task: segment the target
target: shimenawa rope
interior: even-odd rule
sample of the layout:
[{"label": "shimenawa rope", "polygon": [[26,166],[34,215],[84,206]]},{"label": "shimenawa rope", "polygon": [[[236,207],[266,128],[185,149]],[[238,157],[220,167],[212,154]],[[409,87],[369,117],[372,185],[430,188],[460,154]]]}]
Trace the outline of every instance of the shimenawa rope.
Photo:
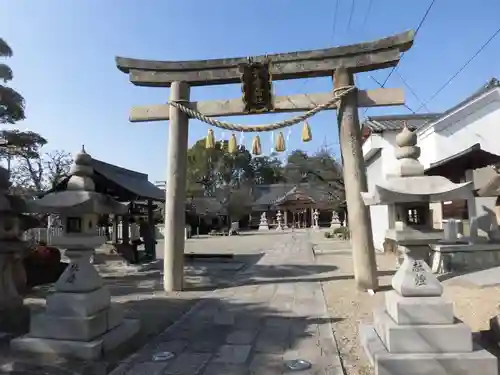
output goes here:
[{"label": "shimenawa rope", "polygon": [[180,101],[170,101],[169,104],[185,113],[192,118],[194,118],[218,128],[238,132],[258,132],[273,131],[294,125],[303,121],[313,116],[323,110],[328,109],[331,105],[340,100],[346,95],[356,90],[356,87],[349,85],[333,89],[333,98],[326,103],[319,105],[314,108],[295,117],[270,124],[252,125],[235,124],[208,117],[199,112],[187,107]]}]

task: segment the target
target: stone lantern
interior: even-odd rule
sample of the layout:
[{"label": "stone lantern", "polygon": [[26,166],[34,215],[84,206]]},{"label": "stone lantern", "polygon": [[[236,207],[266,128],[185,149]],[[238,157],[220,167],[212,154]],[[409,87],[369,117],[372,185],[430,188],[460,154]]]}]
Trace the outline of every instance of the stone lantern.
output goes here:
[{"label": "stone lantern", "polygon": [[109,291],[103,284],[102,279],[90,261],[95,249],[105,242],[107,238],[98,235],[97,228],[98,217],[102,214],[126,214],[128,207],[103,194],[96,192],[92,175],[91,156],[83,149],[76,155],[66,190],[49,194],[34,203],[33,209],[39,212],[59,214],[63,225],[63,236],[54,238],[53,245],[66,250],[70,263],[55,284],[55,292],[47,297],[45,312],[32,316],[29,334],[12,340],[11,345],[14,349],[42,353],[46,352],[86,359],[95,359],[135,335],[139,328],[139,320],[123,319],[123,313],[120,307],[111,304]]},{"label": "stone lantern", "polygon": [[319,211],[316,209],[315,208],[312,214],[313,222],[312,229],[314,230],[318,230],[320,229],[319,224]]},{"label": "stone lantern", "polygon": [[266,214],[264,211],[261,215],[260,220],[259,227],[259,231],[269,231],[269,227]]},{"label": "stone lantern", "polygon": [[23,303],[22,291],[26,286],[26,276],[23,261],[29,250],[28,245],[21,238],[24,231],[34,227],[38,224],[38,220],[22,213],[29,211],[25,200],[20,197],[9,194],[9,173],[7,169],[0,167],[0,332],[10,333],[18,330],[29,322],[29,309]]},{"label": "stone lantern", "polygon": [[471,328],[454,317],[453,304],[442,297],[443,287],[426,262],[430,250],[429,245],[443,239],[442,231],[432,229],[432,220],[430,216],[429,203],[456,199],[467,199],[472,193],[472,183],[455,184],[441,176],[424,176],[424,166],[418,161],[421,149],[416,146],[417,136],[406,127],[396,138],[397,147],[394,153],[398,162],[396,171],[386,177],[385,181],[374,186],[374,191],[362,194],[365,204],[369,205],[386,204],[395,226],[387,231],[386,238],[393,240],[405,258],[392,280],[392,290],[385,294],[385,306],[373,313],[373,326],[361,325],[360,338],[377,375],[459,375],[478,374],[478,368],[481,375],[497,375],[497,359],[487,351],[473,347]]},{"label": "stone lantern", "polygon": [[276,215],[277,223],[278,224],[276,230],[277,231],[283,231],[284,229],[282,225],[282,214],[280,210],[278,210]]}]

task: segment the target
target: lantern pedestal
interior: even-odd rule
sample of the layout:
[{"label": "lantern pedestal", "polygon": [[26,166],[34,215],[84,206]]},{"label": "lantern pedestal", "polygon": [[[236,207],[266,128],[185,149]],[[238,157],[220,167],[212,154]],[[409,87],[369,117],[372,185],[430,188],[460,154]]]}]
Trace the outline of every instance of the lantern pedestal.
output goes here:
[{"label": "lantern pedestal", "polygon": [[55,292],[46,298],[46,311],[31,318],[29,334],[12,340],[11,347],[16,350],[55,354],[89,360],[100,358],[107,352],[130,339],[138,332],[140,324],[139,320],[123,319],[123,313],[120,307],[111,304],[110,294],[91,262],[94,250],[106,241],[105,237],[97,236],[97,225],[99,215],[112,213],[122,215],[128,214],[129,208],[106,195],[96,192],[93,177],[92,158],[83,150],[75,156],[66,190],[47,194],[42,199],[32,202],[35,212],[58,213],[63,223],[63,236],[56,238],[52,245],[65,250],[71,262],[55,284]]},{"label": "lantern pedestal", "polygon": [[27,287],[27,279],[23,259],[29,251],[28,245],[21,239],[24,230],[37,226],[38,220],[22,213],[29,211],[25,201],[20,197],[9,194],[9,172],[4,168],[0,166],[0,337],[8,337],[12,333],[24,332],[26,327],[29,323],[29,308],[23,305],[23,296]]},{"label": "lantern pedestal", "polygon": [[429,245],[443,240],[443,232],[433,229],[430,202],[458,199],[466,199],[472,196],[473,187],[471,183],[456,184],[440,176],[425,176],[423,165],[418,162],[420,148],[416,146],[417,136],[406,127],[396,138],[395,156],[398,161],[394,173],[378,184],[368,193],[361,193],[366,205],[386,204],[392,219],[391,227],[386,233],[386,238],[395,242],[404,257],[403,263],[392,279],[393,290],[385,294],[385,306],[376,309],[373,314],[373,326],[362,325],[359,331],[362,344],[377,375],[476,375],[498,375],[497,358],[474,344],[470,327],[454,317],[453,304],[442,297],[443,287],[426,262],[429,256]]},{"label": "lantern pedestal", "polygon": [[30,312],[28,307],[24,305],[23,298],[18,289],[21,285],[26,286],[26,277],[20,254],[18,252],[10,251],[4,252],[0,249],[0,339],[3,333],[8,334],[22,332],[30,321]]},{"label": "lantern pedestal", "polygon": [[261,231],[268,231],[270,230],[269,227],[266,215],[266,213],[262,213],[260,220],[259,226],[258,230]]},{"label": "lantern pedestal", "polygon": [[[70,243],[75,242],[76,238],[63,238],[57,245],[67,247],[66,255],[72,260],[55,285],[55,293],[47,297],[45,312],[32,317],[29,334],[11,341],[11,348],[18,350],[45,353],[54,353],[84,359],[98,359],[106,352],[116,347],[129,339],[138,332],[140,325],[138,320],[123,319],[123,312],[120,306],[111,304],[109,291],[103,284],[101,277],[90,263],[90,258],[93,253],[93,247],[71,247]],[[102,237],[86,237],[84,242],[91,243],[102,242]]]}]

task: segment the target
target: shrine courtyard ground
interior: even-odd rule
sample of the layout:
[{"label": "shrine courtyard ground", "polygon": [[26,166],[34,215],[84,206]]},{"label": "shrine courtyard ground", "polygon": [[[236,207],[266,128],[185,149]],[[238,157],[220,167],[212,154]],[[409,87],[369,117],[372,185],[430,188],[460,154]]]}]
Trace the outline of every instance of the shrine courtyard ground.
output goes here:
[{"label": "shrine courtyard ground", "polygon": [[[161,260],[140,269],[108,261],[98,267],[111,291],[114,301],[126,308],[126,316],[141,319],[141,331],[133,341],[99,361],[90,363],[47,356],[41,357],[11,352],[5,339],[0,347],[0,373],[19,374],[151,375],[240,374],[271,375],[289,372],[284,364],[291,359],[303,359],[312,363],[311,369],[299,372],[303,374],[332,375],[342,374],[357,375],[372,374],[359,344],[357,333],[359,322],[370,322],[372,310],[383,302],[383,290],[390,289],[390,279],[395,270],[396,261],[392,254],[377,256],[382,291],[373,296],[356,290],[352,273],[352,257],[348,242],[323,238],[323,232],[304,231],[284,232],[250,232],[240,236],[211,238],[206,237],[189,239],[186,244],[186,254],[220,254],[218,258],[188,261],[185,268],[187,291],[175,293],[164,293],[161,282]],[[446,296],[455,302],[455,314],[477,331],[487,329],[489,318],[497,314],[500,287],[476,288],[454,282],[454,278],[444,281]],[[32,293],[26,301],[34,311],[40,309],[50,288],[40,288]],[[154,355],[163,352],[175,353],[170,360],[156,361]],[[223,258],[229,254],[235,254],[233,259]],[[158,244],[158,255],[162,250],[162,243]]]}]

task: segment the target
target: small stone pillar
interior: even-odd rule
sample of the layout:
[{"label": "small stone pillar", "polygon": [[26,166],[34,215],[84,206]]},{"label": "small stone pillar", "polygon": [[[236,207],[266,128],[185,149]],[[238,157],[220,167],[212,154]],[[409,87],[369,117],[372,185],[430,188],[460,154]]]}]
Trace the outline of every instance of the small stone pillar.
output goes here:
[{"label": "small stone pillar", "polygon": [[259,231],[269,231],[269,227],[267,219],[266,214],[264,211],[261,215],[259,226]]},{"label": "small stone pillar", "polygon": [[21,212],[29,212],[23,199],[9,194],[10,183],[8,170],[0,166],[0,333],[19,333],[29,322],[29,308],[23,304],[23,297],[21,293],[25,291],[27,278],[22,260],[29,250],[29,246],[21,240],[23,231],[36,226],[39,221]]},{"label": "small stone pillar", "polygon": [[313,214],[312,212],[313,224],[312,226],[313,230],[318,230],[320,229],[319,224],[319,213],[317,209],[314,209]]},{"label": "small stone pillar", "polygon": [[118,244],[119,238],[119,221],[117,215],[112,215],[112,243],[114,244]]},{"label": "small stone pillar", "polygon": [[288,210],[284,210],[284,229],[288,229],[289,228],[288,225]]},{"label": "small stone pillar", "polygon": [[278,225],[276,229],[276,231],[283,231],[284,229],[282,225],[282,214],[280,210],[278,210],[276,216]]},{"label": "small stone pillar", "polygon": [[152,200],[147,200],[147,223],[141,223],[142,225],[147,224],[144,228],[142,235],[144,242],[145,252],[149,258],[153,260],[156,259],[156,249],[155,228],[154,215],[153,204]]},{"label": "small stone pillar", "polygon": [[331,229],[335,229],[339,227],[340,227],[340,222],[338,214],[336,211],[332,211],[332,215],[331,219],[330,226]]},{"label": "small stone pillar", "polygon": [[444,240],[447,242],[457,242],[458,240],[458,224],[456,220],[452,218],[451,218],[447,220],[443,220]]},{"label": "small stone pillar", "polygon": [[[476,199],[473,194],[469,194],[471,195],[467,198],[467,207],[469,222],[469,232],[470,237],[474,239],[478,237],[478,226],[470,224],[472,220],[478,216],[477,211],[477,204]],[[465,177],[467,182],[474,182],[474,170],[465,170]]]},{"label": "small stone pillar", "polygon": [[130,221],[129,219],[130,217],[128,213],[124,215],[122,215],[122,244],[129,244],[130,242]]},{"label": "small stone pillar", "polygon": [[139,320],[124,319],[121,306],[111,304],[109,290],[103,285],[103,281],[90,261],[94,249],[105,241],[104,237],[98,236],[97,229],[98,214],[105,214],[113,212],[123,213],[128,208],[110,197],[95,192],[92,177],[91,157],[83,150],[75,157],[66,191],[52,193],[33,203],[39,208],[39,212],[56,212],[60,214],[63,222],[63,235],[54,240],[54,245],[66,249],[65,254],[70,258],[70,263],[54,286],[55,292],[47,297],[45,312],[32,316],[29,334],[17,338],[11,341],[11,347],[16,350],[41,353],[47,353],[73,357],[89,360],[98,359],[106,352],[134,336],[139,330]]}]

